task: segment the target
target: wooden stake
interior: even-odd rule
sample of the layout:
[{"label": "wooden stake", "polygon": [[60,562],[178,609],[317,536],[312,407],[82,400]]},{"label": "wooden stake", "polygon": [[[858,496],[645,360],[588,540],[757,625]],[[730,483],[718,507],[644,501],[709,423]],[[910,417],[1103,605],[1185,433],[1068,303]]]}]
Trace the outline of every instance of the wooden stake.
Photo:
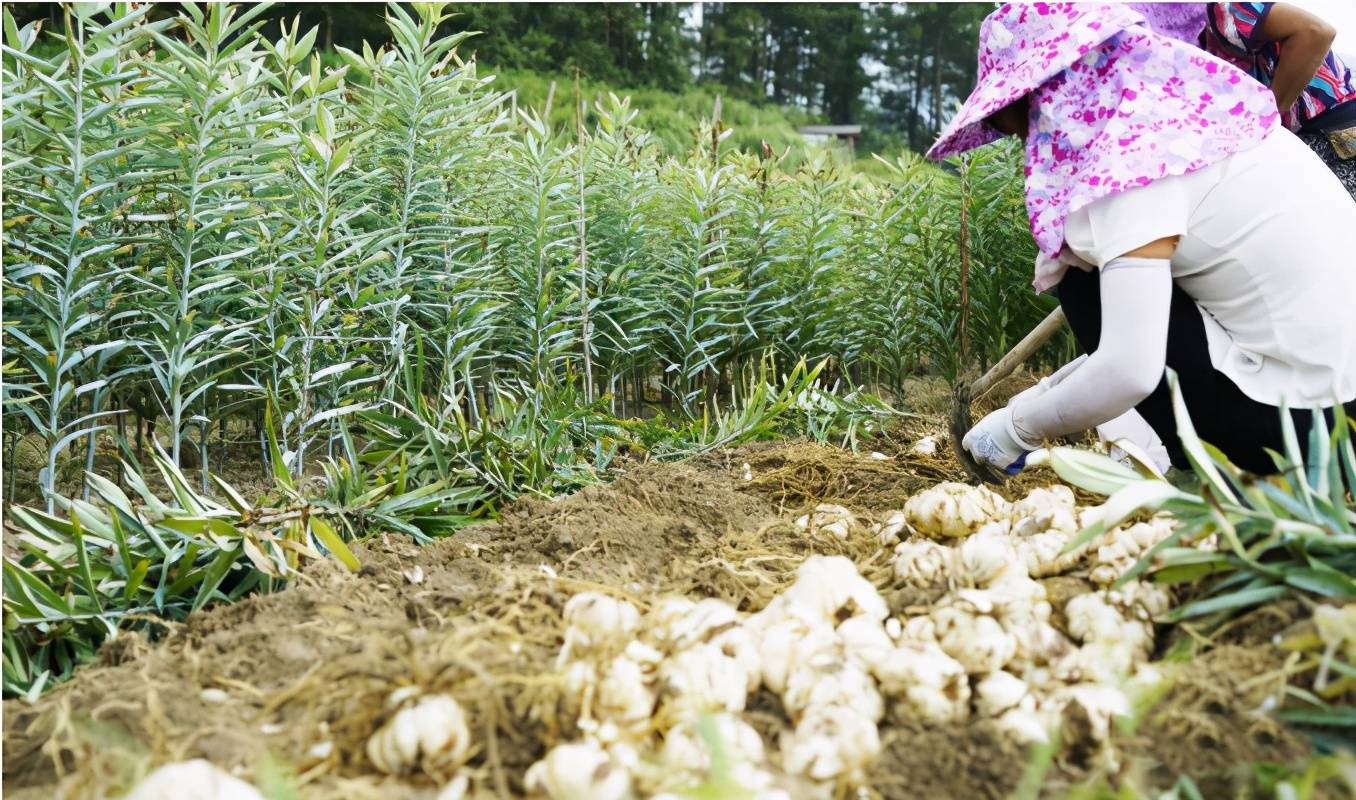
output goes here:
[{"label": "wooden stake", "polygon": [[590,405],[593,400],[593,373],[591,359],[591,337],[589,313],[589,299],[587,265],[588,258],[586,233],[585,174],[585,136],[583,103],[580,88],[580,72],[576,67],[574,84],[577,130],[578,180],[578,237],[579,259],[579,286],[581,307],[585,402]]},{"label": "wooden stake", "polygon": [[960,213],[959,236],[960,283],[959,300],[960,305],[959,338],[960,368],[957,375],[968,366],[969,346],[969,307],[968,284],[970,265],[970,259],[968,235],[968,188],[966,180],[969,166],[963,163],[960,169]]}]

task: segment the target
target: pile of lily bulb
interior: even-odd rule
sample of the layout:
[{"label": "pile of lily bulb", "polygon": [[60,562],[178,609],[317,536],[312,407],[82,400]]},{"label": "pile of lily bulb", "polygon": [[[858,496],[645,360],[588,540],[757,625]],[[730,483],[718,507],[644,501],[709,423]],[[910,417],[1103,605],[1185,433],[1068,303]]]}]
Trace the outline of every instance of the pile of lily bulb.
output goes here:
[{"label": "pile of lily bulb", "polygon": [[[1173,522],[1165,516],[1115,529],[1084,547],[1065,552],[1078,531],[1097,517],[1098,508],[1078,508],[1068,487],[1041,488],[1013,504],[985,488],[947,482],[919,494],[875,525],[863,525],[844,507],[823,504],[796,522],[813,534],[838,537],[873,535],[893,552],[896,584],[941,591],[925,614],[893,616],[883,596],[848,557],[815,555],[801,562],[795,581],[759,612],[747,614],[718,599],[661,598],[643,615],[632,603],[597,592],[578,593],[564,606],[565,634],[558,665],[578,710],[581,739],[554,747],[526,775],[528,791],[551,800],[620,800],[637,796],[673,800],[714,779],[755,800],[833,796],[840,787],[859,784],[882,748],[878,725],[890,715],[940,725],[987,719],[1019,743],[1047,742],[1072,703],[1081,706],[1103,758],[1115,760],[1109,742],[1114,717],[1128,715],[1134,687],[1158,682],[1147,661],[1155,643],[1152,618],[1167,611],[1172,600],[1163,589],[1140,581],[1108,589],[1140,555],[1170,534]],[[1063,631],[1052,625],[1052,606],[1039,579],[1081,569],[1097,587],[1066,602]],[[768,742],[741,715],[760,687],[776,694],[789,724]]]},{"label": "pile of lily bulb", "polygon": [[[800,563],[794,582],[757,613],[744,613],[718,598],[659,597],[644,613],[626,600],[593,590],[572,595],[563,608],[564,634],[556,668],[579,738],[553,747],[524,776],[529,796],[554,800],[676,800],[697,787],[714,785],[754,800],[831,797],[845,787],[860,786],[882,747],[879,726],[888,717],[947,726],[985,720],[1019,744],[1046,743],[1073,706],[1080,706],[1099,758],[1114,768],[1113,719],[1129,714],[1133,693],[1160,680],[1147,660],[1154,647],[1153,618],[1167,611],[1172,600],[1163,588],[1136,581],[1109,588],[1140,555],[1170,534],[1174,522],[1166,515],[1117,528],[1067,553],[1076,533],[1097,519],[1099,507],[1078,507],[1068,487],[1039,488],[1013,504],[985,488],[945,482],[910,498],[903,508],[870,525],[840,506],[822,505],[795,522],[811,536],[871,537],[893,552],[894,588],[914,586],[940,598],[917,613],[893,614],[877,588],[848,557],[812,555]],[[470,775],[463,767],[473,750],[467,715],[454,698],[406,687],[390,695],[386,719],[367,741],[367,759],[383,774],[454,775],[434,797],[458,800],[467,794]],[[744,716],[753,695],[764,688],[778,696],[786,721],[767,741]],[[1059,629],[1041,579],[1074,571],[1087,576],[1090,590],[1067,601]],[[133,793],[134,800],[152,800],[160,795]],[[257,794],[218,795],[252,800]]]}]

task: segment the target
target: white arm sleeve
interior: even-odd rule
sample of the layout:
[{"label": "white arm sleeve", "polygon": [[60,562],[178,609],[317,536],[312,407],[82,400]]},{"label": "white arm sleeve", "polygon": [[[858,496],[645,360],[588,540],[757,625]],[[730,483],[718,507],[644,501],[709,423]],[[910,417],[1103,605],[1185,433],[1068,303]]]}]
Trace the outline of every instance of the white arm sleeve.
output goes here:
[{"label": "white arm sleeve", "polygon": [[1050,375],[1040,379],[1036,384],[1012,396],[1009,400],[1008,405],[1027,399],[1042,395],[1061,382],[1080,367],[1088,358],[1087,354],[1083,354],[1072,360]]},{"label": "white arm sleeve", "polygon": [[1097,350],[1055,386],[1036,396],[1018,396],[1010,405],[1013,427],[1023,443],[1035,447],[1044,439],[1088,430],[1122,415],[1148,396],[1157,386],[1165,371],[1169,313],[1171,302],[1172,279],[1168,260],[1123,257],[1114,259],[1103,268],[1100,278],[1101,332]]}]

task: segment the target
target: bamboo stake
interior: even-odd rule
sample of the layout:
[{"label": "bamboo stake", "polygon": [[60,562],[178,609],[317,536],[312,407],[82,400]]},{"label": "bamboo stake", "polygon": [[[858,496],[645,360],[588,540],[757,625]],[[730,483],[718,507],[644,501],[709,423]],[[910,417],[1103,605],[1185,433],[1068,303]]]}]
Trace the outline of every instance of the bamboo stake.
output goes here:
[{"label": "bamboo stake", "polygon": [[959,341],[960,367],[958,372],[963,371],[968,363],[969,343],[969,304],[968,283],[970,268],[970,261],[968,227],[968,189],[966,180],[968,169],[967,164],[962,164],[959,172],[960,184],[960,213],[959,236],[960,283],[959,296],[960,311],[959,328]]}]

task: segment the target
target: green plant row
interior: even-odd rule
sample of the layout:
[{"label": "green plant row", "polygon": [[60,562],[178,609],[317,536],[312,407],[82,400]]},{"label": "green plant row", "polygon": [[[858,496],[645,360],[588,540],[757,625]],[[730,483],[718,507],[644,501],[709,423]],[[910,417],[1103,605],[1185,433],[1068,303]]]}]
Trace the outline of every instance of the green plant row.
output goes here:
[{"label": "green plant row", "polygon": [[793,434],[845,445],[881,426],[896,413],[875,399],[822,386],[819,369],[799,364],[782,377],[764,363],[735,406],[686,423],[638,423],[612,418],[600,405],[533,392],[500,394],[493,416],[473,426],[453,398],[432,399],[418,408],[362,415],[372,438],[361,449],[343,426],[340,459],[324,461],[321,488],[305,488],[287,469],[269,417],[266,422],[273,490],[252,502],[219,476],[212,479],[224,502],[202,494],[162,449],[153,454],[152,463],[168,490],[161,496],[152,491],[134,463],[123,462],[127,492],[107,478],[90,473],[91,501],[57,496],[56,513],[20,507],[11,510],[5,532],[15,551],[3,557],[4,618],[3,693],[37,694],[93,657],[100,643],[124,629],[159,630],[162,619],[179,620],[211,603],[231,602],[251,592],[280,589],[303,562],[330,555],[352,570],[361,566],[347,543],[379,531],[403,533],[422,543],[453,532],[520,494],[551,495],[594,482],[622,449],[673,459],[761,438]]},{"label": "green plant row", "polygon": [[5,537],[20,554],[5,554],[3,565],[5,623],[3,673],[5,694],[40,692],[49,682],[67,677],[76,665],[90,659],[100,643],[122,627],[156,627],[153,619],[180,619],[212,602],[234,600],[248,592],[280,586],[305,560],[331,555],[352,571],[361,566],[344,540],[371,529],[416,529],[430,535],[445,531],[458,520],[439,512],[468,505],[477,500],[478,490],[433,483],[409,490],[398,477],[386,476],[369,486],[344,465],[332,465],[327,496],[304,499],[281,470],[275,504],[250,503],[227,482],[216,479],[228,502],[222,504],[195,491],[190,481],[161,450],[153,459],[169,490],[167,499],[155,495],[131,464],[126,465],[131,495],[99,475],[88,475],[96,501],[60,498],[58,515],[24,507],[11,510]]},{"label": "green plant row", "polygon": [[[907,156],[883,161],[877,177],[846,171],[824,152],[790,165],[782,141],[755,146],[712,116],[688,131],[682,156],[641,126],[630,100],[558,87],[551,122],[457,55],[466,37],[436,34],[447,12],[437,4],[392,5],[387,12],[393,46],[342,52],[342,66],[327,68],[315,50],[316,33],[285,25],[281,36],[262,35],[261,6],[185,5],[175,18],[149,22],[144,5],[64,6],[68,24],[58,37],[4,17],[4,401],[11,461],[20,443],[40,454],[36,482],[49,512],[56,511],[58,476],[92,471],[101,441],[118,436],[139,451],[154,437],[179,468],[249,442],[264,450],[264,411],[272,402],[283,461],[293,477],[336,455],[346,426],[363,442],[407,416],[453,421],[452,403],[470,430],[527,413],[562,419],[599,401],[614,418],[662,417],[682,427],[733,409],[763,361],[824,363],[824,381],[901,396],[905,379],[921,371],[959,372],[958,338],[972,361],[992,361],[1041,317],[1046,305],[1025,289],[1032,252],[1024,226],[1015,149],[991,148],[952,165],[959,177]],[[962,208],[966,213],[969,319],[963,332],[958,308]],[[578,122],[561,126],[561,107]]]}]

